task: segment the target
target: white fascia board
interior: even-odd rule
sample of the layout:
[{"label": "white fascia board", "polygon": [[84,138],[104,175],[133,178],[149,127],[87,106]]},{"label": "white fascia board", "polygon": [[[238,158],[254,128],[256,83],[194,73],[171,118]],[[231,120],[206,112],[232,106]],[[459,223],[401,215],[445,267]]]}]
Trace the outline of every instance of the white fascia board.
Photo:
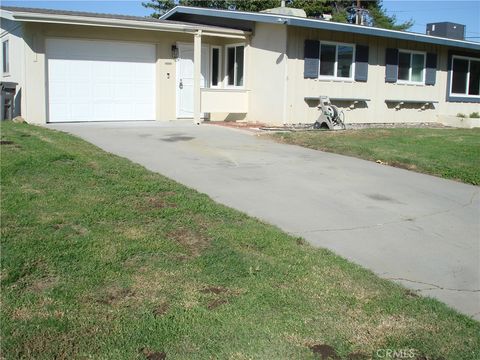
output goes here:
[{"label": "white fascia board", "polygon": [[13,13],[10,11],[5,10],[1,9],[0,10],[0,17],[3,18],[10,20],[15,20],[13,16]]}]

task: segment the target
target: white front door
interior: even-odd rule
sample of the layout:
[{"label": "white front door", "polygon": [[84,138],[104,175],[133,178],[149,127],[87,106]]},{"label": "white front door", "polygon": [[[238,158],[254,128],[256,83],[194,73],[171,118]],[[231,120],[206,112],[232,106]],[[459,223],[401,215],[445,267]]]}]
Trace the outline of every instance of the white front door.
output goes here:
[{"label": "white front door", "polygon": [[155,45],[129,42],[49,38],[46,42],[46,47],[48,78],[48,122],[59,122],[139,120],[155,120],[155,74],[156,52]]},{"label": "white front door", "polygon": [[[193,118],[193,99],[194,65],[193,61],[194,57],[194,49],[193,44],[178,44],[179,56],[177,63],[176,81],[177,115],[178,118]],[[200,85],[202,88],[208,87],[207,78],[208,80],[209,56],[208,45],[202,45],[201,64],[201,74]]]}]

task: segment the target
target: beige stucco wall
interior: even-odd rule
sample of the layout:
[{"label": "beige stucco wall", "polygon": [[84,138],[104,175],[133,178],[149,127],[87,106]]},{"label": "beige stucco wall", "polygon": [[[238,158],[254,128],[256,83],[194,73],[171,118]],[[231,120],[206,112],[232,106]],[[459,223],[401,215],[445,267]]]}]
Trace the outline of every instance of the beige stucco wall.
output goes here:
[{"label": "beige stucco wall", "polygon": [[287,41],[287,31],[286,26],[282,25],[257,23],[249,45],[247,61],[247,65],[245,70],[248,81],[246,85],[249,92],[249,111],[247,115],[247,121],[269,123],[282,122],[285,115],[286,83],[286,77],[287,57],[285,56]]},{"label": "beige stucco wall", "polygon": [[[25,28],[25,85],[27,96],[24,113],[27,121],[34,123],[45,123],[48,117],[47,100],[48,96],[45,48],[45,39],[51,37],[66,37],[80,39],[87,39],[128,41],[155,44],[157,52],[156,73],[156,92],[157,96],[156,107],[156,119],[162,121],[176,120],[176,61],[172,58],[171,46],[178,42],[193,43],[193,35],[181,33],[137,30],[114,28],[38,23],[26,23]],[[228,39],[217,37],[203,36],[202,43],[213,45],[224,45],[230,43],[239,42],[238,39]],[[222,68],[222,77],[224,72]]]},{"label": "beige stucco wall", "polygon": [[[366,98],[371,99],[367,104],[350,109],[348,104],[337,104],[344,112],[346,122],[351,123],[434,122],[438,121],[438,115],[456,115],[459,111],[468,114],[474,111],[479,111],[480,105],[472,103],[446,103],[448,48],[439,46],[389,39],[375,38],[361,35],[304,29],[296,27],[288,27],[288,114],[287,123],[309,123],[314,121],[319,114],[314,103],[308,104],[304,101],[304,97],[324,95],[331,97]],[[304,42],[307,39],[369,45],[369,51],[368,82],[342,81],[337,81],[303,78],[303,62]],[[386,48],[393,48],[406,49],[437,53],[438,67],[436,82],[434,86],[385,83],[385,54]],[[434,108],[421,109],[419,105],[406,105],[397,111],[394,106],[385,103],[385,99],[396,100],[421,100],[438,101]]]},{"label": "beige stucco wall", "polygon": [[[314,103],[307,104],[304,100],[305,96],[356,97],[372,99],[366,106],[361,104],[352,110],[345,103],[343,109],[347,123],[398,122],[437,122],[440,116],[451,116],[460,112],[467,114],[480,110],[480,104],[446,102],[448,48],[444,47],[357,35],[305,29],[276,24],[265,24],[257,23],[251,37],[246,40],[202,36],[202,44],[221,45],[245,42],[245,90],[247,95],[248,109],[247,114],[222,112],[211,114],[210,120],[230,120],[245,119],[249,121],[274,124],[293,123],[312,123],[319,114]],[[14,55],[23,60],[21,82],[24,86],[22,112],[27,121],[35,123],[47,122],[47,81],[45,49],[45,39],[49,37],[63,37],[106,40],[133,41],[155,44],[157,49],[156,78],[157,90],[156,119],[161,121],[174,120],[176,116],[176,62],[171,56],[171,46],[178,42],[193,43],[193,34],[71,25],[28,23],[23,26],[24,46],[19,46],[25,54]],[[303,50],[305,38],[368,45],[370,52],[368,82],[327,81],[303,78]],[[437,80],[435,86],[393,84],[385,83],[385,51],[387,47],[435,52],[438,56]],[[399,111],[387,106],[384,99],[423,100],[435,100],[439,102],[434,109],[421,110],[418,106],[406,106]],[[222,48],[221,79],[225,76],[225,54]],[[235,102],[235,96],[225,96],[224,99]],[[224,111],[227,104],[221,104]]]},{"label": "beige stucco wall", "polygon": [[[1,81],[17,83],[15,100],[15,107],[14,116],[20,115],[20,112],[24,105],[25,98],[22,93],[22,89],[25,81],[24,74],[24,55],[23,28],[22,24],[17,22],[6,19],[2,19],[0,23],[0,51],[2,52],[0,68]],[[3,42],[8,40],[9,46],[9,72],[5,74],[3,72]]]}]

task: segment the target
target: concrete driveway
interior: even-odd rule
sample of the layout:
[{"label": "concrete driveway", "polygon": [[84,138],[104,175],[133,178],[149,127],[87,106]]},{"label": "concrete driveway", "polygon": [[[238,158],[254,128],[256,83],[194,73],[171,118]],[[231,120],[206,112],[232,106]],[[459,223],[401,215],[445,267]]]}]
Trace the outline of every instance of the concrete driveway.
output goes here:
[{"label": "concrete driveway", "polygon": [[394,280],[427,296],[435,297],[464,313],[480,320],[480,206],[479,187],[468,185],[348,157],[273,142],[250,133],[209,125],[195,126],[189,122],[167,123],[133,123],[56,124],[47,126],[77,135],[109,152],[120,155],[206,194],[218,202],[237,209],[275,225],[287,232],[304,238],[314,245],[327,248],[346,258],[372,270],[381,277]]}]

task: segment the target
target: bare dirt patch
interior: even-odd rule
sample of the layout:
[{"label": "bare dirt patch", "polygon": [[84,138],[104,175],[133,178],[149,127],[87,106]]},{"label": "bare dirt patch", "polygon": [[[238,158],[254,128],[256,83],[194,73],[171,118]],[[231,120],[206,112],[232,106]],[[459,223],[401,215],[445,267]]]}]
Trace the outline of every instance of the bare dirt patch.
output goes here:
[{"label": "bare dirt patch", "polygon": [[172,208],[176,207],[176,204],[169,202],[163,198],[162,198],[155,196],[151,196],[146,198],[146,206],[147,204],[149,208],[157,209],[168,208]]},{"label": "bare dirt patch", "polygon": [[232,128],[251,129],[257,129],[263,127],[268,127],[268,125],[262,123],[246,122],[226,121],[216,121],[214,122],[206,122],[205,124],[211,125],[215,125],[220,126]]},{"label": "bare dirt patch", "polygon": [[167,302],[163,302],[157,306],[153,311],[154,316],[156,317],[160,317],[164,315],[168,310],[170,306],[169,305]]},{"label": "bare dirt patch", "polygon": [[146,229],[140,227],[132,226],[127,228],[126,228],[121,231],[124,236],[129,239],[133,240],[142,238],[146,236],[148,232]]},{"label": "bare dirt patch", "polygon": [[214,299],[207,304],[207,308],[210,310],[212,310],[220,306],[228,303],[228,300],[224,299]]},{"label": "bare dirt patch", "polygon": [[148,211],[169,208],[176,208],[177,206],[176,204],[168,200],[168,196],[174,194],[170,192],[162,193],[155,195],[147,195],[137,200],[135,205],[138,210],[144,212]]},{"label": "bare dirt patch", "polygon": [[188,229],[184,229],[179,229],[169,233],[167,237],[179,243],[185,247],[189,251],[191,255],[195,257],[200,255],[203,250],[207,248],[211,240],[209,239],[198,232]]},{"label": "bare dirt patch", "polygon": [[6,146],[10,149],[21,149],[21,146],[13,141],[9,140],[0,140],[0,146]]},{"label": "bare dirt patch", "polygon": [[64,229],[70,230],[71,233],[78,235],[85,235],[88,233],[88,229],[78,224],[74,224],[66,222],[59,222],[51,225],[54,229],[58,231]]},{"label": "bare dirt patch", "polygon": [[36,293],[41,293],[50,289],[54,287],[58,284],[60,278],[56,277],[44,277],[39,279],[35,279],[28,288],[29,291]]},{"label": "bare dirt patch", "polygon": [[413,164],[408,164],[402,163],[395,161],[391,161],[393,162],[386,162],[387,165],[391,166],[408,170],[417,171],[417,166]]},{"label": "bare dirt patch", "polygon": [[227,290],[226,288],[219,286],[220,287],[210,286],[200,290],[201,293],[208,293],[219,294],[223,293],[228,292],[228,288]]},{"label": "bare dirt patch", "polygon": [[153,351],[145,348],[140,349],[140,351],[145,357],[146,359],[151,360],[162,360],[166,359],[166,353],[164,352]]},{"label": "bare dirt patch", "polygon": [[126,300],[134,296],[135,296],[135,292],[130,289],[126,288],[120,288],[114,287],[109,289],[97,299],[97,302],[102,304],[109,305],[113,305],[125,300]]},{"label": "bare dirt patch", "polygon": [[418,298],[419,296],[415,291],[408,289],[406,289],[405,292],[405,296],[408,298]]},{"label": "bare dirt patch", "polygon": [[325,359],[336,359],[340,360],[340,358],[337,354],[334,348],[329,345],[323,344],[316,344],[312,346],[310,346],[310,348],[314,354],[319,355],[321,356],[322,360]]}]

